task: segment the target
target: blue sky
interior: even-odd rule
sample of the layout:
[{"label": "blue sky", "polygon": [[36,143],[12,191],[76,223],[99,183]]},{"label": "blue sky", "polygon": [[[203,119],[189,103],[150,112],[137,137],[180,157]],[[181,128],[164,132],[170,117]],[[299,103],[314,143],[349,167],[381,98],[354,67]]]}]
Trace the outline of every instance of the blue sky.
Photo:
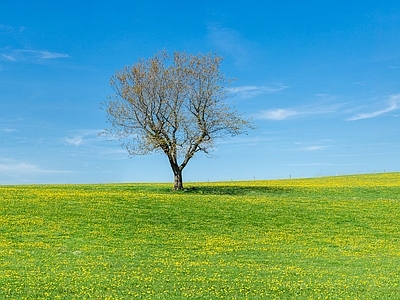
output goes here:
[{"label": "blue sky", "polygon": [[207,181],[306,177],[376,172],[400,171],[400,1],[262,1],[251,0],[223,1],[199,0],[171,1],[46,1],[3,0],[0,11],[0,184],[51,183],[137,182],[172,181],[172,174],[166,157],[158,154],[130,158],[118,141],[109,141],[97,134],[108,126],[105,114],[99,107],[113,92],[109,84],[110,77],[117,71],[141,58],[149,58],[159,50],[182,51],[193,53],[215,51],[224,57],[222,70],[229,78],[238,78],[230,88],[230,103],[247,118],[252,118],[256,128],[247,134],[218,141],[211,158],[199,154],[184,169],[184,181]]}]

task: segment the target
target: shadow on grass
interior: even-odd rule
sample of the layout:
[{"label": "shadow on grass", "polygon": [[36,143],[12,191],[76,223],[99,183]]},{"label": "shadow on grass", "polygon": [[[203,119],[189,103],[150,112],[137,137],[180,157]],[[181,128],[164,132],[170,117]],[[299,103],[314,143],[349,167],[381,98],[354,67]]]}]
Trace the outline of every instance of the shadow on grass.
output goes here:
[{"label": "shadow on grass", "polygon": [[211,195],[254,195],[277,194],[288,193],[293,191],[293,188],[289,187],[280,187],[272,186],[274,187],[264,186],[254,186],[232,185],[210,185],[188,186],[181,190],[176,191],[172,189],[172,185],[160,185],[153,184],[146,185],[136,184],[134,185],[130,185],[112,186],[113,190],[130,191],[132,192],[137,191],[152,193],[171,194],[171,193],[176,194]]},{"label": "shadow on grass", "polygon": [[254,195],[276,193],[281,193],[290,192],[292,188],[280,187],[270,187],[262,186],[264,187],[250,186],[200,186],[196,187],[192,187],[186,188],[180,191],[174,191],[180,193],[196,194],[215,195],[249,195],[253,194]]}]

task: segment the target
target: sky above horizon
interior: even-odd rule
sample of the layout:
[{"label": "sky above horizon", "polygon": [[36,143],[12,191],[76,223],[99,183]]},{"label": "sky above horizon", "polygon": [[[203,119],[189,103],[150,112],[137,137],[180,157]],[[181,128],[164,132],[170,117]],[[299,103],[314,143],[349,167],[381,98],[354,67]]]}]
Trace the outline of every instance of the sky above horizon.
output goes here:
[{"label": "sky above horizon", "polygon": [[183,173],[184,182],[289,178],[400,171],[400,1],[214,1],[208,0],[150,1],[39,1],[3,0],[0,7],[0,184],[132,182],[172,182],[173,176],[166,156],[156,154],[129,158],[120,141],[109,141],[98,133],[108,127],[105,113],[99,105],[114,93],[109,83],[110,77],[125,66],[151,57],[160,50],[194,53],[214,51],[225,58],[220,69],[228,77],[237,79],[230,87],[229,101],[246,118],[251,118],[256,128],[246,134],[218,141],[211,157],[199,154],[188,164]]}]

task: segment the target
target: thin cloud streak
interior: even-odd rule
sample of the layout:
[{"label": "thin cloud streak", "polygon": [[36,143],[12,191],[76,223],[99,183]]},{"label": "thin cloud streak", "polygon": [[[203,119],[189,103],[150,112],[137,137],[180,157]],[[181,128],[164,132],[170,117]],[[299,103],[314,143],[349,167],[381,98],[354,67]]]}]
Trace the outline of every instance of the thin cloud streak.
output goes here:
[{"label": "thin cloud streak", "polygon": [[286,164],[283,166],[296,167],[311,167],[328,166],[332,166],[337,165],[339,164],[325,163],[301,163],[297,164]]},{"label": "thin cloud streak", "polygon": [[282,84],[274,84],[276,85],[255,86],[249,85],[245,86],[241,86],[230,88],[227,90],[231,93],[244,98],[248,98],[256,96],[263,94],[276,93],[288,88],[290,87]]},{"label": "thin cloud streak", "polygon": [[68,143],[66,144],[75,145],[73,146],[77,147],[82,143],[83,139],[82,137],[76,136],[77,137],[69,138],[65,138],[65,141]]},{"label": "thin cloud streak", "polygon": [[46,50],[40,51],[42,50],[34,50],[18,49],[14,49],[0,55],[6,60],[12,62],[28,62],[28,63],[41,61],[42,60],[46,60],[64,58],[69,58],[69,55],[64,53],[60,53],[52,52]]},{"label": "thin cloud streak", "polygon": [[1,130],[0,128],[0,132],[9,133],[18,131],[16,129],[8,128],[2,128]]},{"label": "thin cloud streak", "polygon": [[389,103],[388,107],[368,113],[361,113],[347,119],[349,121],[353,121],[377,117],[379,116],[395,110],[400,109],[400,94],[396,94],[389,97]]},{"label": "thin cloud streak", "polygon": [[47,51],[40,51],[41,57],[43,59],[47,59],[64,58],[68,58],[69,56],[68,54],[58,53],[51,52]]},{"label": "thin cloud streak", "polygon": [[14,163],[6,163],[0,164],[0,174],[8,175],[13,174],[11,175],[19,174],[23,175],[32,174],[53,173],[71,173],[71,171],[59,170],[51,170],[43,169],[36,165],[28,163],[20,162],[16,162]]},{"label": "thin cloud streak", "polygon": [[297,150],[302,151],[318,151],[326,149],[330,147],[328,144],[332,142],[332,140],[330,139],[323,139],[318,141],[312,142],[303,142],[295,143],[300,146]]},{"label": "thin cloud streak", "polygon": [[10,55],[2,54],[2,55],[6,60],[11,61],[16,61],[16,57],[15,59],[14,57]]},{"label": "thin cloud streak", "polygon": [[302,113],[292,109],[272,109],[274,110],[269,110],[260,112],[256,117],[259,119],[274,120],[278,121],[283,120],[297,116],[302,114]]},{"label": "thin cloud streak", "polygon": [[99,132],[100,134],[101,130],[81,130],[76,133],[73,137],[68,137],[64,138],[64,140],[68,145],[72,145],[76,147],[80,146],[82,144],[90,142],[98,141],[102,140],[99,137]]},{"label": "thin cloud streak", "polygon": [[255,116],[255,118],[260,119],[268,120],[279,121],[285,120],[297,117],[301,117],[305,116],[314,115],[329,114],[338,112],[339,108],[343,106],[343,104],[339,104],[325,105],[318,104],[312,105],[303,106],[296,108],[280,108],[261,111],[260,113]]},{"label": "thin cloud streak", "polygon": [[300,150],[305,151],[316,151],[323,150],[329,147],[327,146],[319,145],[315,145],[313,146],[309,146],[301,148]]}]

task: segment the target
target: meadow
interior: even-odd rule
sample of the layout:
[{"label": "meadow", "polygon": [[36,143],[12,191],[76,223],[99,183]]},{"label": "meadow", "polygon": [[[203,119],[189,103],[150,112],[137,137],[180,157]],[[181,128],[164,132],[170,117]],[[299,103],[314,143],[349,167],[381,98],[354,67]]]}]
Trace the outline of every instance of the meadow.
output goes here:
[{"label": "meadow", "polygon": [[377,174],[301,179],[237,182],[201,183],[186,183],[185,191],[173,192],[170,184],[39,185],[19,186],[0,186],[0,299],[276,299],[400,299],[400,173]]}]

